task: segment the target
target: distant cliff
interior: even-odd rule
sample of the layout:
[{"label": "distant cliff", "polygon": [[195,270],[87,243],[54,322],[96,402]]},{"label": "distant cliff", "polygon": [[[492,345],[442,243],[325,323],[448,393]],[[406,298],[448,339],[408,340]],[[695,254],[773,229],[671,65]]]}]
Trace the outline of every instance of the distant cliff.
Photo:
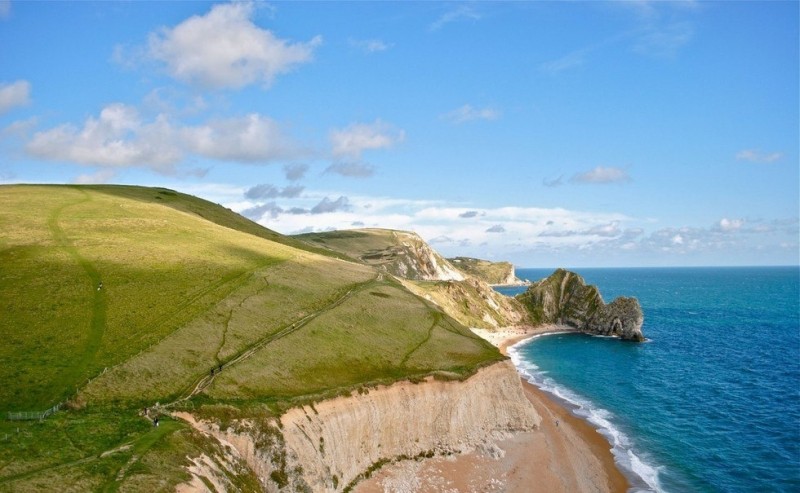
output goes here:
[{"label": "distant cliff", "polygon": [[587,285],[581,276],[563,269],[558,269],[550,276],[531,285],[525,293],[520,294],[517,298],[527,309],[534,324],[550,323],[568,325],[586,333],[601,335],[616,336],[622,339],[636,341],[644,341],[641,329],[643,322],[643,314],[637,298],[620,297],[608,304],[604,302],[596,286]]},{"label": "distant cliff", "polygon": [[423,281],[460,281],[465,279],[465,275],[435,251],[421,238],[416,233],[373,228],[369,229],[349,230],[304,234],[293,237],[311,244],[344,254],[356,260],[379,268],[392,275],[405,279]]},{"label": "distant cliff", "polygon": [[525,282],[516,277],[514,267],[510,262],[493,262],[485,260],[467,257],[456,257],[447,259],[450,263],[460,270],[471,276],[481,280],[486,283],[493,285],[521,285]]}]

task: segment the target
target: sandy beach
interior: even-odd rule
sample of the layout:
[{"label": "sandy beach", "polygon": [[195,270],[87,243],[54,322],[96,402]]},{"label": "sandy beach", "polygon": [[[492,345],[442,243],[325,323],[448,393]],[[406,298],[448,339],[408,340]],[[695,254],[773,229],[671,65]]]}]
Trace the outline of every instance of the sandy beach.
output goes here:
[{"label": "sandy beach", "polygon": [[[574,415],[537,388],[522,379],[525,395],[542,418],[541,427],[535,431],[515,434],[474,451],[453,457],[437,457],[420,461],[404,461],[386,466],[355,488],[357,493],[464,492],[521,492],[532,493],[579,492],[626,492],[630,484],[615,465],[609,443],[588,423]],[[568,331],[572,329],[556,326],[542,326],[534,328],[510,328],[493,331],[474,329],[475,333],[488,340],[506,354],[509,346],[533,336],[546,333]]]}]

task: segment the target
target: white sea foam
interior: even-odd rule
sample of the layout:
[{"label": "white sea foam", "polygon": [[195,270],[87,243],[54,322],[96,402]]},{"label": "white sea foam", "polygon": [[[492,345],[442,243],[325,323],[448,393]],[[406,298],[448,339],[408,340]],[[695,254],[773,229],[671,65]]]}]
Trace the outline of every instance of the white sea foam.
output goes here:
[{"label": "white sea foam", "polygon": [[554,334],[541,334],[525,340],[506,349],[510,358],[521,375],[528,381],[542,390],[555,396],[573,407],[573,413],[592,424],[611,444],[616,464],[632,479],[632,492],[665,492],[659,481],[659,473],[663,468],[650,465],[634,452],[630,439],[613,424],[613,414],[607,410],[596,406],[593,402],[558,383],[550,377],[533,362],[523,359],[520,353],[520,348],[539,337]]}]

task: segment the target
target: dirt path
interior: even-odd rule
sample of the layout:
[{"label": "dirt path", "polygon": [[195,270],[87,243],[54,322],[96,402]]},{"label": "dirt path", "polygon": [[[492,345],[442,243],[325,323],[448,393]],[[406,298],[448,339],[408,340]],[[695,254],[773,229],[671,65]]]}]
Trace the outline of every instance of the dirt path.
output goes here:
[{"label": "dirt path", "polygon": [[[366,282],[354,285],[342,295],[326,306],[317,311],[307,315],[286,326],[281,330],[266,337],[256,342],[239,354],[228,360],[219,364],[223,368],[229,368],[247,359],[265,346],[277,340],[287,336],[303,327],[322,314],[339,306],[356,293],[376,283],[378,278],[376,277]],[[212,371],[200,378],[187,394],[169,403],[160,405],[163,408],[169,408],[179,403],[187,401],[207,388],[219,374],[219,371]]]},{"label": "dirt path", "polygon": [[100,273],[92,263],[81,255],[59,223],[60,216],[65,209],[91,201],[91,196],[86,192],[81,190],[83,197],[75,201],[67,203],[53,210],[48,218],[48,227],[55,243],[65,251],[83,270],[92,291],[91,314],[83,352],[75,357],[75,363],[61,374],[62,389],[70,389],[76,387],[85,379],[89,377],[90,368],[100,347],[106,326],[106,313],[107,307],[106,290],[99,288],[102,279]]}]

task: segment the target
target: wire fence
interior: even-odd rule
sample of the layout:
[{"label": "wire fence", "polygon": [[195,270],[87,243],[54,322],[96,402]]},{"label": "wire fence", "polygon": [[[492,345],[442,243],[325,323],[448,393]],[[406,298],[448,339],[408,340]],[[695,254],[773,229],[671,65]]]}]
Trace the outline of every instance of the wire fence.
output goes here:
[{"label": "wire fence", "polygon": [[63,403],[59,403],[54,406],[42,412],[33,411],[15,412],[7,412],[7,419],[11,421],[36,420],[43,420],[58,411],[61,407]]}]

